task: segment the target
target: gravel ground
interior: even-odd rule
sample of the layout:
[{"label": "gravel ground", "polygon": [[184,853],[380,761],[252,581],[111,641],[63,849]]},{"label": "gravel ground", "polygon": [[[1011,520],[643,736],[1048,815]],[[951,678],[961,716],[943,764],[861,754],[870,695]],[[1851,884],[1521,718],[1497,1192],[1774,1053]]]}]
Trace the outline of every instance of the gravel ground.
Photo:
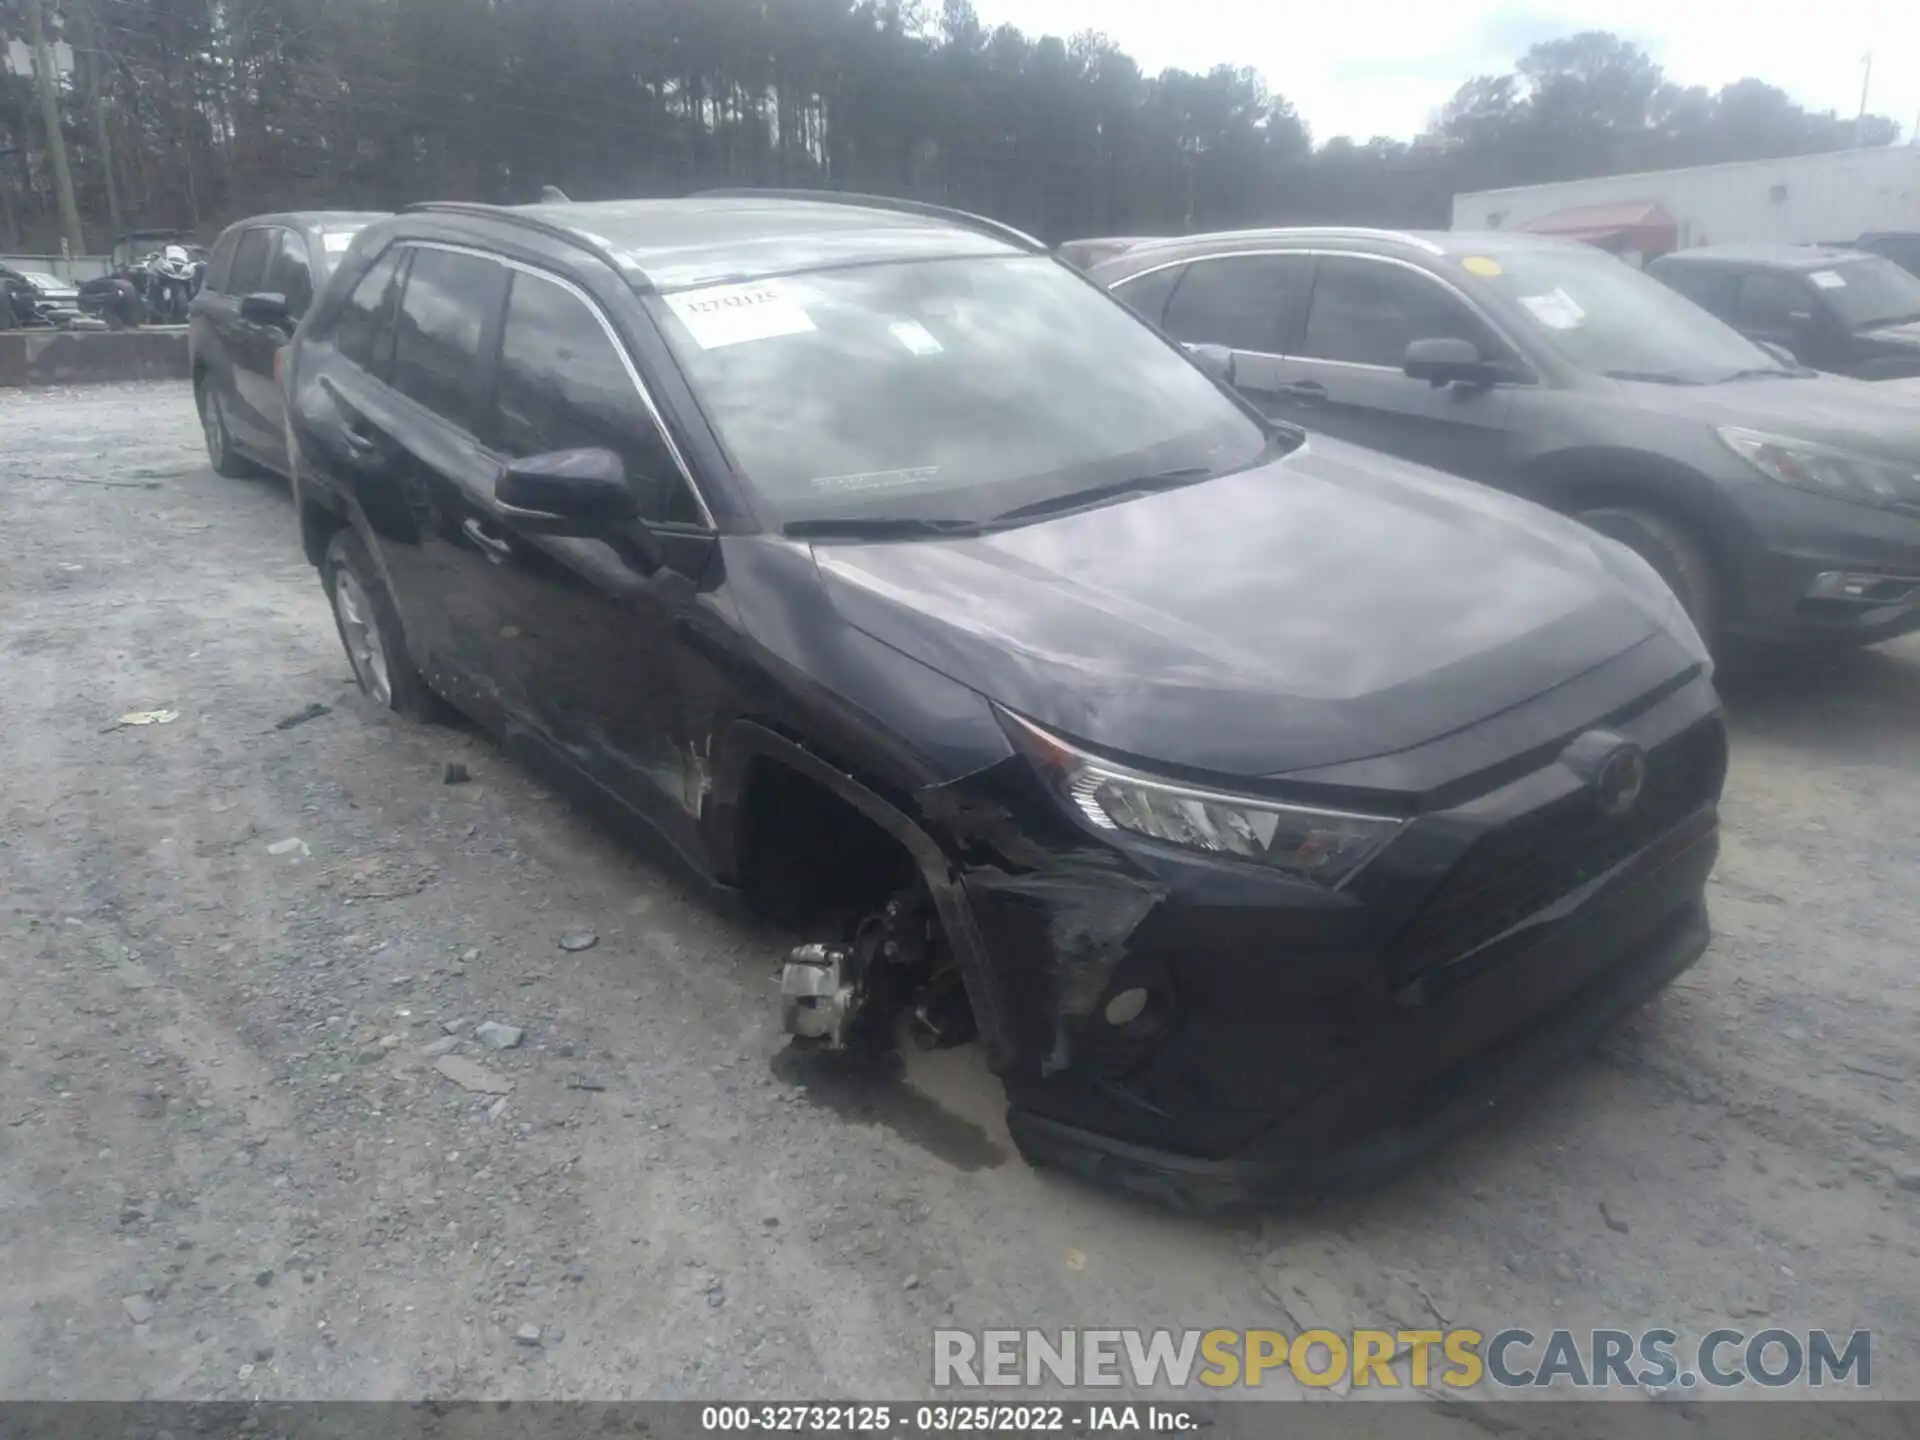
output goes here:
[{"label": "gravel ground", "polygon": [[[996,1086],[971,1049],[912,1059],[902,1080],[834,1083],[783,1061],[773,972],[790,937],[722,915],[468,734],[400,723],[359,700],[280,486],[219,480],[206,469],[183,387],[5,393],[0,408],[0,1397],[898,1397],[927,1389],[933,1326],[1192,1325],[1506,1324],[1873,1327],[1876,1390],[1919,1396],[1920,1033],[1913,976],[1920,823],[1920,644],[1854,655],[1731,697],[1736,742],[1710,955],[1655,1006],[1524,1105],[1362,1202],[1286,1221],[1188,1222],[1028,1169],[1010,1150]],[[485,1020],[525,1032],[511,1049],[475,1037]],[[165,707],[171,723],[114,727],[122,713]],[[312,704],[327,712],[287,730],[275,723]]]}]

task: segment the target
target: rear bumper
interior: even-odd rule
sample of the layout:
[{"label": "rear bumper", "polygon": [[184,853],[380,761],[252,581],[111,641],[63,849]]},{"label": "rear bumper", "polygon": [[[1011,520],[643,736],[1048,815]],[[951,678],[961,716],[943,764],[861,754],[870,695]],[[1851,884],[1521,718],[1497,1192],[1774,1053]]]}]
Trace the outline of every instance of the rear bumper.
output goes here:
[{"label": "rear bumper", "polygon": [[1306,1200],[1380,1180],[1491,1111],[1651,997],[1699,958],[1711,938],[1703,888],[1718,853],[1717,823],[1711,808],[1663,843],[1571,898],[1563,916],[1477,953],[1438,982],[1422,1004],[1383,1021],[1369,1062],[1228,1157],[1207,1159],[1128,1142],[1041,1115],[1016,1103],[1008,1114],[1009,1129],[1025,1158],[1183,1209],[1210,1210],[1247,1204]]}]

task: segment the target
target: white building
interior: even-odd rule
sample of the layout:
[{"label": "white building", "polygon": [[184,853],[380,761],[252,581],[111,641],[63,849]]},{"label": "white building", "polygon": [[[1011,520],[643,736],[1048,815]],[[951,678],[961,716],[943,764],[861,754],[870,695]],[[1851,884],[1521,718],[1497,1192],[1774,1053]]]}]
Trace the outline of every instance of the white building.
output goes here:
[{"label": "white building", "polygon": [[1459,194],[1453,200],[1452,229],[1530,230],[1589,240],[1626,253],[1721,243],[1814,243],[1844,241],[1874,231],[1920,231],[1920,144],[1723,164]]}]

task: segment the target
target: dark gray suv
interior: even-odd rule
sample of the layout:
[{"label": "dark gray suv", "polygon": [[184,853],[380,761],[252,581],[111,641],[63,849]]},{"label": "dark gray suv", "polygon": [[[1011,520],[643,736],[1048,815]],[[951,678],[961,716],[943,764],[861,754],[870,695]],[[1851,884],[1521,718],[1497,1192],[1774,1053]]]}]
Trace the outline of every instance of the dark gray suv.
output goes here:
[{"label": "dark gray suv", "polygon": [[1709,640],[1805,644],[1871,644],[1920,627],[1920,405],[1896,393],[1803,369],[1622,262],[1581,244],[1510,234],[1284,229],[1135,242],[1088,272],[1181,342],[1227,348],[1235,386],[1273,417],[1518,493],[1579,518],[1637,550],[1667,580]]}]

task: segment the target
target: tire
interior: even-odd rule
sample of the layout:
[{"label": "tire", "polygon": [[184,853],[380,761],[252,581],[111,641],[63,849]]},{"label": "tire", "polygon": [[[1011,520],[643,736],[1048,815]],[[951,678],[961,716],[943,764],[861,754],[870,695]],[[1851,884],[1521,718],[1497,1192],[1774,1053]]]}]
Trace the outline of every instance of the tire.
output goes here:
[{"label": "tire", "polygon": [[1683,525],[1660,514],[1634,506],[1609,506],[1582,511],[1575,517],[1599,533],[1623,543],[1651,565],[1672,590],[1710,650],[1717,649],[1723,600],[1719,579],[1703,546]]},{"label": "tire", "polygon": [[358,534],[349,528],[338,531],[330,541],[321,566],[321,577],[342,643],[360,689],[372,702],[408,718],[424,721],[439,719],[446,713],[444,703],[428,687],[410,658],[396,609],[368,549]]},{"label": "tire", "polygon": [[226,423],[223,404],[218,389],[204,376],[196,383],[195,396],[210,464],[217,475],[232,479],[248,478],[258,474],[257,469],[241,455],[235,446]]}]

